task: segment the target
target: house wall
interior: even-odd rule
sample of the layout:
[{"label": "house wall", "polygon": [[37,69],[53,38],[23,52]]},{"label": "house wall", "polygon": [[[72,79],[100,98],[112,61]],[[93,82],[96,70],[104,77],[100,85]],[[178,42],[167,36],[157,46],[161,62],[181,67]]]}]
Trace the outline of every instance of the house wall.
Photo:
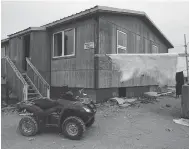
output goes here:
[{"label": "house wall", "polygon": [[[5,48],[5,55],[9,55],[9,42],[8,41],[2,44],[1,45],[1,49],[4,48]],[[1,53],[2,55],[2,52]]]},{"label": "house wall", "polygon": [[10,59],[14,62],[20,72],[23,72],[23,59],[24,61],[23,52],[23,37],[21,36],[17,36],[19,37],[14,37],[10,39],[9,40],[9,48],[10,46],[9,51],[10,49],[9,54]]},{"label": "house wall", "polygon": [[102,15],[101,15],[99,20],[100,26],[99,24],[100,34],[100,41],[99,48],[100,53],[113,54],[117,53],[116,52],[117,36],[117,30],[127,33],[127,39],[128,37],[127,44],[127,52],[130,53],[151,53],[152,45],[153,44],[157,45],[159,48],[159,52],[162,53],[168,53],[168,48],[163,42],[145,22],[140,18],[129,16],[113,15],[108,14],[104,14]]},{"label": "house wall", "polygon": [[[4,81],[6,81],[4,77],[5,77],[6,71],[6,69],[5,62],[6,64],[5,60],[1,59],[1,84],[5,84],[6,82]],[[1,44],[1,51],[3,47],[4,50],[5,48],[5,56],[9,56],[9,42],[4,42],[6,43]],[[1,52],[1,58],[2,56],[2,50]]]},{"label": "house wall", "polygon": [[47,31],[36,31],[38,32],[33,32],[31,33],[31,37],[30,42],[31,40],[30,53],[31,61],[32,63],[37,69],[47,82],[50,84],[50,65],[51,61],[50,54],[50,38]]},{"label": "house wall", "polygon": [[[129,16],[113,15],[107,15],[105,14],[100,16],[99,23],[99,27],[100,33],[99,38],[99,53],[102,54],[115,54],[117,50],[117,30],[127,33],[127,52],[130,53],[151,53],[152,45],[153,44],[157,45],[159,48],[159,53],[166,53],[168,52],[168,48],[156,34],[149,28],[147,24],[146,24],[140,19],[136,17]],[[98,83],[98,88],[127,87],[143,86],[156,85],[156,81],[148,76],[144,76],[139,78],[134,78],[126,82],[120,83],[120,72],[116,71],[114,67],[111,62],[108,61],[108,57],[103,56],[105,57],[100,57],[97,59],[98,63],[98,78],[97,85]]]},{"label": "house wall", "polygon": [[84,50],[84,43],[89,42],[95,42],[95,23],[96,23],[94,19],[88,19],[81,21],[73,22],[69,24],[61,25],[51,30],[51,53],[53,50],[52,44],[53,42],[53,33],[69,28],[75,28],[75,56],[70,57],[52,58],[51,61],[51,85],[54,86],[62,86],[67,85],[70,87],[76,87],[93,88],[94,86],[94,51],[95,49]]},{"label": "house wall", "polygon": [[[33,64],[45,79],[49,84],[50,82],[50,41],[49,43],[50,39],[48,33],[44,31],[37,31],[35,32],[27,33],[30,34],[30,56],[32,64]],[[21,35],[23,36],[14,37],[9,40],[10,51],[9,52],[9,56],[11,59],[15,64],[19,70],[20,72],[24,72],[23,67],[24,67],[23,62],[25,60],[24,53],[24,36],[26,35]]]}]

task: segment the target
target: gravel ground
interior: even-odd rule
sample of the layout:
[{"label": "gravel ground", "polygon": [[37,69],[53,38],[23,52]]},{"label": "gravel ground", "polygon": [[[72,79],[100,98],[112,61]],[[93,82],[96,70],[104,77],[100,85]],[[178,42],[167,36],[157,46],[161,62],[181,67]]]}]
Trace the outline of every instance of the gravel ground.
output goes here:
[{"label": "gravel ground", "polygon": [[22,136],[18,133],[17,128],[20,117],[15,113],[2,113],[2,120],[1,125],[2,129],[2,149],[90,149],[157,149],[189,149],[189,127],[184,126],[173,123],[173,118],[180,118],[180,99],[177,99],[169,97],[160,97],[158,102],[146,104],[141,104],[139,103],[134,106],[129,107],[125,108],[120,108],[116,106],[109,106],[106,104],[99,107],[96,116],[96,120],[93,126],[87,130],[82,140],[76,141],[69,140],[58,134],[58,130],[55,128],[47,129],[45,133],[40,134],[34,137],[30,138]]}]

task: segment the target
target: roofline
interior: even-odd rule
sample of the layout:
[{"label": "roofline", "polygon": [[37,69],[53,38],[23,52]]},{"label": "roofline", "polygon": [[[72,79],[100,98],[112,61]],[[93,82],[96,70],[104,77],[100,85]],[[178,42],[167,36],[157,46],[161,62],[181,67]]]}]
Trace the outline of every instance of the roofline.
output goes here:
[{"label": "roofline", "polygon": [[10,38],[21,35],[28,33],[32,31],[43,31],[47,29],[44,27],[30,27],[25,29],[20,31],[13,34],[8,35],[9,39]]},{"label": "roofline", "polygon": [[72,21],[70,20],[75,19],[81,18],[87,15],[96,13],[97,12],[114,12],[121,13],[125,14],[124,13],[136,15],[145,15],[145,13],[141,11],[137,11],[125,9],[113,8],[114,7],[98,6],[98,5],[89,9],[87,9],[78,13],[71,15],[67,17],[62,18],[62,19],[52,22],[42,26],[40,27],[48,27],[46,28],[52,27],[58,24],[64,23],[68,21]]},{"label": "roofline", "polygon": [[63,19],[57,20],[55,21],[42,26],[40,27],[46,27],[47,28],[52,27],[58,24],[64,23],[73,19],[77,19],[81,17],[81,18],[85,16],[86,15],[92,14],[98,11],[99,7],[98,9],[99,6],[95,6],[95,7],[88,9],[85,10],[75,14],[71,15],[67,17],[61,18]]},{"label": "roofline", "polygon": [[160,35],[161,37],[162,35],[163,39],[169,48],[174,48],[173,44],[168,40],[168,39],[155,24],[148,16],[145,12],[141,11],[137,11],[126,9],[122,9],[110,7],[102,6],[96,6],[90,9],[85,10],[70,16],[64,18],[53,22],[42,26],[42,27],[46,27],[47,28],[56,26],[56,25],[70,21],[74,19],[76,19],[84,17],[87,15],[92,14],[99,12],[106,12],[119,14],[123,14],[134,15],[138,16],[145,17],[148,22],[155,28],[153,29],[156,29]]},{"label": "roofline", "polygon": [[9,41],[9,38],[6,38],[1,40],[1,44],[5,43]]},{"label": "roofline", "polygon": [[139,11],[130,10],[126,9],[122,9],[110,7],[102,6],[95,6],[95,7],[88,9],[64,18],[47,24],[39,27],[30,27],[24,30],[17,32],[13,34],[8,35],[9,39],[10,38],[24,34],[25,34],[32,31],[42,31],[47,29],[45,28],[49,28],[57,26],[56,25],[68,22],[72,20],[82,18],[86,16],[94,14],[99,12],[100,13],[106,12],[110,13],[121,14],[125,15],[125,14],[129,15],[133,15],[143,17],[146,19],[147,23],[149,23],[157,32],[161,37],[165,43],[168,47],[169,48],[174,48],[173,44],[167,39],[167,38],[160,30],[155,24],[147,15],[145,12]]},{"label": "roofline", "polygon": [[153,25],[151,26],[155,26],[154,27],[160,34],[164,39],[169,46],[169,48],[174,48],[174,46],[173,45],[163,33],[155,24],[149,17],[146,13],[145,15],[146,19]]}]

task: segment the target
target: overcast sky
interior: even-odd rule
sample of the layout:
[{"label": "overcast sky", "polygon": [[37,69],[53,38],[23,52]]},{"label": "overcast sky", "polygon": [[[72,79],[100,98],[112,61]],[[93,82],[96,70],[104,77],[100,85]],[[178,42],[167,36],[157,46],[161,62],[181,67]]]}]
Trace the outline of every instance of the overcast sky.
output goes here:
[{"label": "overcast sky", "polygon": [[188,43],[189,41],[189,1],[174,1],[170,2],[162,1],[159,2],[151,0],[145,1],[114,0],[99,0],[101,1],[93,0],[81,0],[75,1],[71,0],[72,1],[57,1],[55,2],[51,1],[45,2],[44,1],[38,2],[32,1],[34,2],[9,2],[3,1],[1,6],[2,10],[1,11],[1,39],[7,38],[5,37],[10,34],[26,28],[31,27],[40,26],[45,24],[67,16],[95,6],[95,5],[99,5],[115,7],[119,8],[137,10],[146,12],[147,14],[157,26],[166,36],[176,48],[170,52],[182,52],[185,50],[182,46],[184,43],[184,34],[186,34]]}]

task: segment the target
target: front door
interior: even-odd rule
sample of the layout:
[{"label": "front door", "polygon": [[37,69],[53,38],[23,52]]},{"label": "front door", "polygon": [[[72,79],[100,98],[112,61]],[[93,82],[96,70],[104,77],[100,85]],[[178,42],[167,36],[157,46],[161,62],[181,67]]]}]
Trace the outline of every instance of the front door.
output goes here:
[{"label": "front door", "polygon": [[23,53],[24,53],[23,57],[24,55],[23,60],[23,70],[26,71],[27,69],[27,65],[26,58],[30,58],[30,34],[25,36],[24,35],[23,44]]}]

